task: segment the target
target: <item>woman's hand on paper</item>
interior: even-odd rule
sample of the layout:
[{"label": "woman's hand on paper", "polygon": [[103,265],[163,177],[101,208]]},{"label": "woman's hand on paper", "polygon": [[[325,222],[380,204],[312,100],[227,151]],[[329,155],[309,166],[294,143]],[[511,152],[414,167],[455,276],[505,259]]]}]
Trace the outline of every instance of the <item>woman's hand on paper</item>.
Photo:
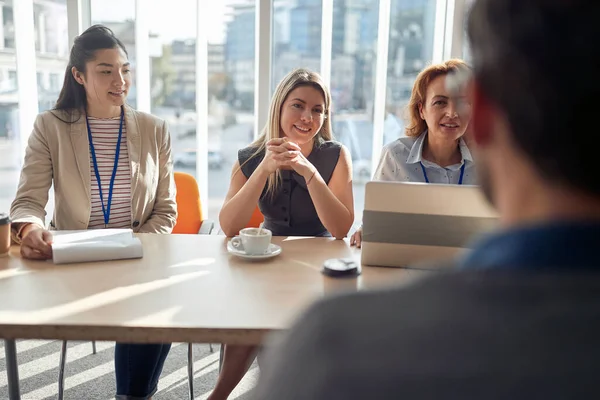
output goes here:
[{"label": "woman's hand on paper", "polygon": [[24,228],[21,242],[20,251],[23,258],[39,260],[52,259],[52,236],[51,232],[36,225],[32,225]]}]

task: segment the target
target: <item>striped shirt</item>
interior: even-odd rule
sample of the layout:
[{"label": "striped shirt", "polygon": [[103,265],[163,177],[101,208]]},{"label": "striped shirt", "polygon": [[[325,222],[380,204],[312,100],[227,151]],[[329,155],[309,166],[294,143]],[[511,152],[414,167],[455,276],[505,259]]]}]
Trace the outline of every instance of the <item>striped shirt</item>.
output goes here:
[{"label": "striped shirt", "polygon": [[[113,170],[120,123],[120,117],[109,119],[103,119],[88,117],[97,163],[102,185],[102,193],[105,207],[107,206],[109,193],[110,181]],[[117,171],[114,184],[108,228],[131,228],[131,170],[128,153],[126,129],[124,122]],[[91,205],[91,214],[88,229],[105,228],[101,200],[91,152],[90,149]]]}]

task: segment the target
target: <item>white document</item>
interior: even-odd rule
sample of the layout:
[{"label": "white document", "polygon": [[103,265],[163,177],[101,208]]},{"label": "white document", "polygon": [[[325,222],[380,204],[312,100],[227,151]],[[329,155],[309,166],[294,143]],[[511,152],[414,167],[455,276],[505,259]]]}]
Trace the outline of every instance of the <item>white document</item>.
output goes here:
[{"label": "white document", "polygon": [[133,235],[132,229],[97,229],[95,230],[69,231],[53,231],[53,242],[52,246],[53,254],[53,263],[57,264],[126,259],[141,258],[143,253],[141,241]]}]

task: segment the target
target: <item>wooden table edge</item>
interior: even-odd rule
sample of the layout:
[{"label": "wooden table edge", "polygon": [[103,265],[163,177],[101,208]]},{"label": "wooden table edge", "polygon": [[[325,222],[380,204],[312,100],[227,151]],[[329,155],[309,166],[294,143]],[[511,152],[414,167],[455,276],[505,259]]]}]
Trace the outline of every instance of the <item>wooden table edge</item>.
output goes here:
[{"label": "wooden table edge", "polygon": [[169,343],[173,342],[192,343],[217,343],[247,345],[257,345],[262,343],[268,334],[279,330],[265,329],[211,328],[135,327],[86,326],[69,325],[13,325],[0,325],[0,339],[30,339],[84,341],[88,340],[107,341],[113,341],[125,343]]}]

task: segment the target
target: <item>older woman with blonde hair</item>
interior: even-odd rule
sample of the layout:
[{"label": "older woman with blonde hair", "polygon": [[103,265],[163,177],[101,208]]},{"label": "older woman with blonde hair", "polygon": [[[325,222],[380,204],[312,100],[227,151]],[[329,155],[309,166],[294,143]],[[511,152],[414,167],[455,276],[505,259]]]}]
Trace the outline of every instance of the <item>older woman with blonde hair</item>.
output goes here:
[{"label": "older woman with blonde hair", "polygon": [[[451,74],[463,75],[470,70],[468,66],[463,60],[453,59],[439,64],[430,65],[419,73],[414,84],[408,107],[408,116],[409,122],[406,128],[406,136],[389,143],[383,148],[378,167],[374,173],[373,180],[382,181],[412,182],[467,185],[475,184],[475,170],[472,156],[463,138],[469,124],[471,115],[470,105],[463,93],[458,95],[451,93],[447,79]],[[362,229],[358,229],[351,237],[350,243],[360,248],[362,240]]]},{"label": "older woman with blonde hair", "polygon": [[[268,120],[259,138],[248,147],[240,150],[232,171],[230,187],[219,216],[221,228],[229,236],[235,235],[248,224],[257,204],[265,219],[264,227],[277,236],[333,236],[339,240],[346,236],[354,220],[351,161],[349,153],[340,143],[333,141],[330,121],[331,99],[330,92],[318,74],[305,69],[296,69],[288,74],[279,84],[272,98]],[[242,378],[254,355],[255,346],[225,346],[222,369],[216,386],[209,399],[226,399]]]}]

